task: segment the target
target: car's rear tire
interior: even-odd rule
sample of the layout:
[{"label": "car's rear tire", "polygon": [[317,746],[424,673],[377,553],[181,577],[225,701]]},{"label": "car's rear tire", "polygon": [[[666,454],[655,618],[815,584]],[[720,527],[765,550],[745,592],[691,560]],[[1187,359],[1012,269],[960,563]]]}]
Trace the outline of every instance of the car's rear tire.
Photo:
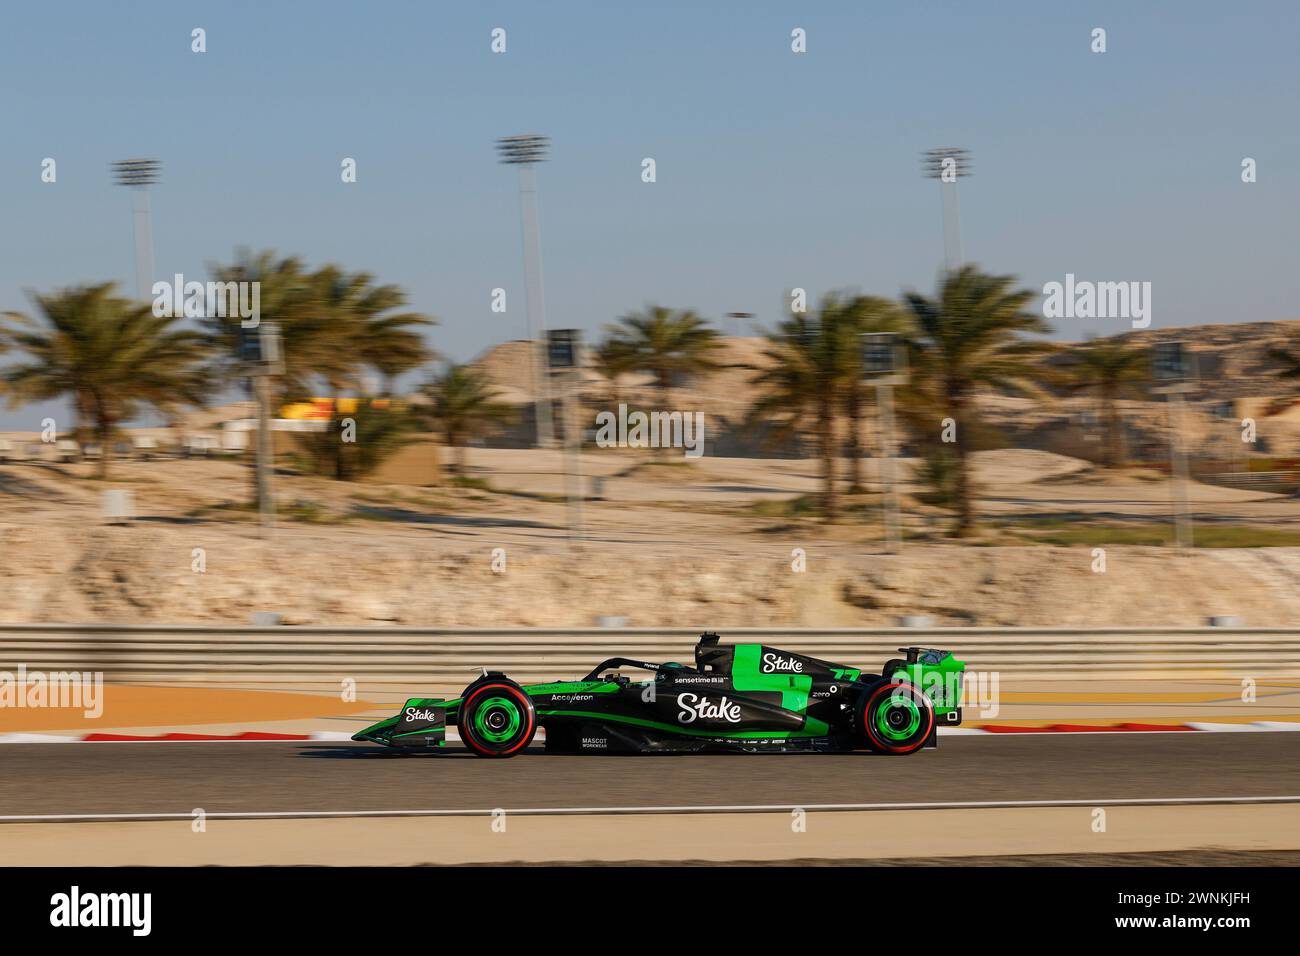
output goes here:
[{"label": "car's rear tire", "polygon": [[501,678],[494,678],[471,685],[467,690],[458,713],[457,723],[460,736],[464,745],[478,756],[489,757],[509,757],[523,751],[533,739],[537,726],[536,711],[530,698],[515,682]]},{"label": "car's rear tire", "polygon": [[861,700],[858,711],[858,724],[863,741],[868,748],[878,753],[896,755],[911,754],[922,747],[935,729],[935,716],[933,707],[928,698],[913,685],[906,682],[893,682],[880,685]]}]

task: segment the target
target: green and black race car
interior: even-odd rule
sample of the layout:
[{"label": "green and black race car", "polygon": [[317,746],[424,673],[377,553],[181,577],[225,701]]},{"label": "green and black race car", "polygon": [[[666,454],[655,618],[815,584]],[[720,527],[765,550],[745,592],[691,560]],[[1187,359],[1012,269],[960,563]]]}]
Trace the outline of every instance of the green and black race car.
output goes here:
[{"label": "green and black race car", "polygon": [[[884,754],[908,754],[936,743],[936,726],[961,724],[961,680],[965,665],[946,651],[912,647],[900,649],[906,657],[887,661],[880,675],[759,644],[721,644],[717,634],[705,633],[695,647],[695,667],[674,663],[657,664],[621,657],[605,659],[582,680],[520,685],[500,673],[484,672],[456,700],[413,698],[398,713],[358,733],[351,739],[402,748],[444,747],[447,725],[457,725],[463,745],[481,757],[508,757],[525,750],[540,724],[545,730],[545,750],[564,753],[618,753],[843,751],[865,749]],[[620,667],[653,671],[653,679],[634,681],[617,672]]]},{"label": "green and black race car", "polygon": [[[525,750],[540,724],[545,730],[545,750],[566,753],[593,752],[617,753],[839,751],[866,749],[885,754],[907,754],[936,744],[936,726],[961,724],[961,680],[965,665],[946,651],[912,647],[899,649],[907,656],[887,662],[880,675],[759,644],[721,644],[717,634],[705,633],[695,647],[695,667],[673,662],[658,664],[622,657],[605,659],[582,680],[520,685],[500,673],[484,672],[456,700],[413,698],[398,713],[354,735],[352,739],[398,748],[444,747],[447,726],[454,723],[466,748],[483,757],[508,757]],[[634,681],[616,671],[621,667],[653,671],[653,679]]]}]

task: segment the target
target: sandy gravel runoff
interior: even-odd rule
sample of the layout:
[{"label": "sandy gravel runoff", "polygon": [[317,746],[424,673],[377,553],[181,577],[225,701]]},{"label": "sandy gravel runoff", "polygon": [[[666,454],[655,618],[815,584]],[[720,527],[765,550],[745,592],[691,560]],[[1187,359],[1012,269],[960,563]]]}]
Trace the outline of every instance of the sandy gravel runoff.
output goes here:
[{"label": "sandy gravel runoff", "polygon": [[803,832],[796,831],[791,813],[533,817],[505,817],[503,832],[489,817],[303,820],[211,820],[197,833],[191,821],[2,825],[8,863],[18,866],[337,865],[398,865],[530,862],[723,861],[772,861],[1145,852],[1300,849],[1300,806],[1113,807],[1106,810],[1106,833],[1094,832],[1092,807],[808,813]]},{"label": "sandy gravel runoff", "polygon": [[[1209,615],[1238,615],[1251,625],[1294,625],[1300,618],[1300,547],[1174,550],[1162,547],[1110,546],[1105,573],[1095,573],[1087,541],[1068,548],[1030,543],[998,522],[1065,515],[1134,527],[1168,527],[1169,485],[1162,478],[1099,476],[1079,460],[1027,449],[980,453],[977,471],[988,532],[974,544],[944,539],[947,518],[904,489],[905,523],[912,537],[901,557],[883,554],[874,461],[864,462],[869,493],[852,498],[844,523],[828,528],[787,506],[819,488],[817,462],[770,459],[656,459],[615,451],[581,456],[591,498],[582,507],[583,547],[571,547],[560,456],[543,450],[470,449],[473,487],[418,487],[344,483],[284,473],[277,478],[281,520],[270,539],[260,539],[248,506],[249,469],[235,460],[122,461],[112,482],[94,481],[87,466],[23,463],[0,466],[0,622],[247,623],[253,611],[278,611],[286,624],[384,624],[470,626],[590,626],[599,615],[623,617],[632,626],[867,626],[893,624],[900,614],[925,614],[941,625],[1201,625]],[[1299,531],[1300,509],[1295,498],[1195,484],[1191,496],[1199,523]],[[107,488],[132,491],[136,518],[126,525],[108,524],[100,500]]]}]

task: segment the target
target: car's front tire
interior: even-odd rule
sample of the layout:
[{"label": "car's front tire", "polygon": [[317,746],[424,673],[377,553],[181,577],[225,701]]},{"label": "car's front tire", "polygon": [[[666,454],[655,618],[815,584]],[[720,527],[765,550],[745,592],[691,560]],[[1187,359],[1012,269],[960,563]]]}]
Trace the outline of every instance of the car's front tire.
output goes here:
[{"label": "car's front tire", "polygon": [[470,686],[460,707],[457,721],[460,737],[465,746],[477,755],[485,757],[510,757],[524,750],[533,739],[537,726],[536,710],[529,696],[513,681],[495,678]]},{"label": "car's front tire", "polygon": [[905,682],[889,682],[881,685],[861,700],[858,711],[858,726],[863,742],[869,749],[882,754],[903,755],[913,753],[921,748],[935,729],[935,714],[930,700],[912,684]]}]

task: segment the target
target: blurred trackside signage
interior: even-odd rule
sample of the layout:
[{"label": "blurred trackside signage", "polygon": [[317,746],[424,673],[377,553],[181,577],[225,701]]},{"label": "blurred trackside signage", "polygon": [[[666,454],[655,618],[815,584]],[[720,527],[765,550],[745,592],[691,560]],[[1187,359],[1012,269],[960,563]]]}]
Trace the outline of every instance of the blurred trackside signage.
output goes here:
[{"label": "blurred trackside signage", "polygon": [[548,344],[548,359],[549,367],[553,369],[569,369],[577,367],[577,351],[580,334],[578,330],[570,329],[549,330],[547,334]]}]

